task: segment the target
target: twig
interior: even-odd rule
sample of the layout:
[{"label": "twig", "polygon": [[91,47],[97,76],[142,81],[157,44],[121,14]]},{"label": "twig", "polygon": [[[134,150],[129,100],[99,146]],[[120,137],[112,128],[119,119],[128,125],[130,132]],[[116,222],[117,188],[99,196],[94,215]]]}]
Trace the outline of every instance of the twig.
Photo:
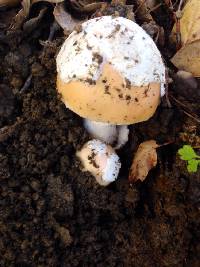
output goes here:
[{"label": "twig", "polygon": [[182,111],[189,117],[193,119],[197,122],[200,123],[200,120],[193,115],[184,110]]},{"label": "twig", "polygon": [[[149,13],[154,11],[159,8],[159,7],[163,5],[164,4],[160,3],[158,4],[150,9],[149,8],[148,12],[147,12],[143,15],[149,14]],[[141,2],[137,8],[134,13],[136,14],[141,7],[145,4],[146,4],[146,0],[145,0],[141,1]]]},{"label": "twig", "polygon": [[32,74],[30,74],[26,80],[23,86],[20,91],[20,94],[24,93],[29,87],[31,83],[32,78]]},{"label": "twig", "polygon": [[158,4],[152,8],[146,13],[148,13],[152,12],[159,8],[159,7],[163,5],[164,4],[160,3]]},{"label": "twig", "polygon": [[178,9],[177,11],[181,11],[181,10],[184,0],[180,0],[179,4]]},{"label": "twig", "polygon": [[188,109],[187,106],[174,97],[175,96],[170,95],[170,98],[174,100],[177,104],[183,108],[183,112],[189,117],[193,119],[197,122],[200,123],[200,119],[195,115],[197,114],[193,114],[189,109],[189,112],[185,110],[184,111],[184,107],[186,109]]},{"label": "twig", "polygon": [[180,19],[182,15],[181,10],[182,5],[184,0],[180,0],[178,7],[178,9],[176,10],[174,10],[174,7],[171,0],[169,0],[169,1],[165,3],[167,4],[172,13],[175,24],[176,30],[176,48],[178,51],[181,47],[181,40],[180,23]]},{"label": "twig", "polygon": [[134,13],[136,14],[140,8],[144,5],[146,0],[143,0],[139,5],[135,11]]}]

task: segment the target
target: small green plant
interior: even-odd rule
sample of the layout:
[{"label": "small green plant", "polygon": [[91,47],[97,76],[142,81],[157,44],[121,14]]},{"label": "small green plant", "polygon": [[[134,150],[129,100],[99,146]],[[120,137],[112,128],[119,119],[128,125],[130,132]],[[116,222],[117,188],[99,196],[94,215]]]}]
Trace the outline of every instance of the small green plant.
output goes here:
[{"label": "small green plant", "polygon": [[196,153],[193,148],[189,145],[184,145],[183,147],[178,150],[178,154],[179,154],[181,159],[187,161],[187,168],[188,172],[197,172],[198,165],[200,165],[200,156],[196,154]]}]

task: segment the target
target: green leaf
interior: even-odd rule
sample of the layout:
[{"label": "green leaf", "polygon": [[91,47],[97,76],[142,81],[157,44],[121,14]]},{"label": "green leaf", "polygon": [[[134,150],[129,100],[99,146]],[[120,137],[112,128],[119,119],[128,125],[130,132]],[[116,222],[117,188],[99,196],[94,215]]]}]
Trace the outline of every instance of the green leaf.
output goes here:
[{"label": "green leaf", "polygon": [[193,148],[189,145],[184,145],[183,148],[182,148],[178,150],[178,154],[179,154],[181,159],[184,160],[191,160],[195,158],[199,158],[199,157],[195,152]]},{"label": "green leaf", "polygon": [[200,160],[199,160],[191,159],[193,160],[189,160],[188,163],[187,168],[188,172],[197,172],[198,165],[200,164]]}]

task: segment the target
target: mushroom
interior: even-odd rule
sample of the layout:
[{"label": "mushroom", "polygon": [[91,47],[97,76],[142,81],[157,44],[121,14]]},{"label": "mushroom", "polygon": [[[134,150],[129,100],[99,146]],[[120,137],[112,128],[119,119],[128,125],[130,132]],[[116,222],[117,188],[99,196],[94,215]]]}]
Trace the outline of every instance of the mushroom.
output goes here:
[{"label": "mushroom", "polygon": [[128,139],[128,130],[127,125],[136,123],[148,120],[154,113],[160,101],[160,97],[164,95],[165,91],[165,68],[160,53],[152,39],[142,28],[132,21],[122,17],[103,16],[89,20],[83,23],[81,27],[71,33],[62,46],[57,58],[57,90],[61,95],[65,106],[84,118],[84,125],[93,138],[99,139],[104,142],[110,144],[116,144],[116,148],[121,147]]},{"label": "mushroom", "polygon": [[80,160],[81,161],[84,168],[83,170],[85,171],[89,171],[96,179],[99,184],[103,186],[106,186],[117,179],[118,174],[121,166],[118,155],[117,155],[112,147],[103,143],[99,140],[94,139],[89,141],[85,144],[81,150],[76,153],[77,156]]}]

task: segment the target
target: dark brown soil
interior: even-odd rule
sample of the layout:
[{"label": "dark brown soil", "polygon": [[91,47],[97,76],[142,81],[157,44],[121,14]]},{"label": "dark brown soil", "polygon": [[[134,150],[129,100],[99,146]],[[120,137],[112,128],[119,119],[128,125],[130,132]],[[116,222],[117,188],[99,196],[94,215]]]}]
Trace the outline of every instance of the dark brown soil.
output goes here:
[{"label": "dark brown soil", "polygon": [[[35,30],[27,33],[20,30],[7,32],[7,28],[15,10],[0,11],[0,22],[2,26],[0,37],[0,237],[0,266],[18,267],[53,266],[65,267],[84,266],[107,266],[148,267],[199,266],[200,244],[199,246],[200,170],[194,174],[188,174],[185,163],[177,155],[177,150],[184,143],[200,146],[200,131],[198,122],[184,113],[182,107],[171,99],[172,108],[168,107],[164,98],[154,117],[147,122],[130,127],[131,132],[128,144],[119,152],[123,166],[118,181],[105,188],[98,185],[93,177],[86,173],[81,172],[80,164],[75,156],[75,152],[89,137],[83,128],[81,118],[65,108],[57,95],[55,82],[56,74],[55,56],[64,39],[62,31],[58,31],[53,41],[42,44],[38,41],[47,39],[52,21],[52,11],[51,7]],[[161,143],[170,141],[174,143],[157,149],[159,161],[156,168],[150,172],[145,182],[130,186],[127,177],[133,154],[141,141],[154,139]],[[191,91],[187,84],[177,83],[169,88],[170,93],[194,114],[199,114],[199,89]],[[170,53],[166,45],[162,50],[165,57]],[[188,92],[193,96],[187,98]]]}]

